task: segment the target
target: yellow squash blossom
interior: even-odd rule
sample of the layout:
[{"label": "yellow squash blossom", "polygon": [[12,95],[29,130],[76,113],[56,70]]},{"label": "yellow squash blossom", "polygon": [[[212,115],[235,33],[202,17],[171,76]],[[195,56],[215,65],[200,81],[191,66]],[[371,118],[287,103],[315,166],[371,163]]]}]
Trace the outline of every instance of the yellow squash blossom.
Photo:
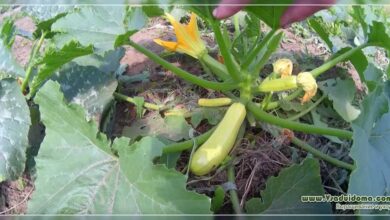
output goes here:
[{"label": "yellow squash blossom", "polygon": [[317,92],[317,88],[318,88],[316,81],[312,74],[309,72],[301,72],[303,73],[299,73],[297,77],[297,84],[306,92],[301,100],[301,102],[302,104],[311,100],[311,98],[315,96]]},{"label": "yellow squash blossom", "polygon": [[162,46],[169,51],[173,51],[181,53],[185,53],[197,59],[201,57],[207,52],[206,47],[200,36],[197,23],[197,18],[196,14],[192,13],[190,21],[187,25],[182,24],[174,19],[173,15],[167,14],[166,15],[171,24],[173,25],[177,40],[177,42],[165,41],[158,39],[153,40],[158,44]]},{"label": "yellow squash blossom", "polygon": [[274,74],[275,73],[282,78],[288,77],[291,76],[293,68],[293,64],[291,60],[287,59],[280,59],[273,63]]}]

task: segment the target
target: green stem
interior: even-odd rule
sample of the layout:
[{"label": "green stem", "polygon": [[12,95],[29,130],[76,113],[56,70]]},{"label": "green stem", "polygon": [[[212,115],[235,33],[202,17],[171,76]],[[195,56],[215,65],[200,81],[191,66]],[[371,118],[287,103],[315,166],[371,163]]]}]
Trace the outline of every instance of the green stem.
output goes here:
[{"label": "green stem", "polygon": [[[114,95],[115,98],[119,100],[125,101],[133,104],[137,104],[136,103],[133,98],[126,96],[122,94],[118,93],[115,92]],[[154,104],[145,102],[143,106],[144,107],[148,109],[158,111],[162,111],[166,109],[166,107],[165,106],[161,106]]]},{"label": "green stem", "polygon": [[255,76],[259,76],[258,75],[261,70],[269,60],[269,59],[274,52],[277,48],[278,47],[283,36],[283,32],[279,32],[279,33],[272,37],[267,45],[268,46],[266,51],[264,55],[263,55],[258,63],[254,66],[252,74]]},{"label": "green stem", "polygon": [[272,29],[259,44],[250,51],[248,57],[247,55],[247,59],[243,62],[242,67],[242,69],[247,70],[259,53],[268,43],[271,38],[276,34],[277,30],[278,29]]},{"label": "green stem", "polygon": [[293,144],[310,153],[317,157],[334,165],[351,171],[355,169],[354,165],[341,161],[326,154],[316,149],[305,142],[295,137],[293,137],[291,141]]},{"label": "green stem", "polygon": [[[164,146],[163,153],[165,154],[181,152],[187,150],[191,149],[193,146],[194,140],[191,139],[183,142],[177,143],[172,144],[165,147]],[[198,146],[204,143],[211,135],[215,129],[217,127],[215,127],[204,133],[196,137],[195,139]]]},{"label": "green stem", "polygon": [[[289,95],[282,100],[284,101],[290,101],[298,97],[303,91],[302,89],[299,89]],[[281,100],[273,102],[272,103],[271,101],[265,109],[266,110],[272,110],[278,108],[280,104],[283,101]]]},{"label": "green stem", "polygon": [[329,128],[317,127],[313,125],[298,123],[300,122],[287,121],[289,120],[279,118],[273,115],[267,113],[260,108],[253,102],[249,102],[247,105],[248,110],[253,113],[253,114],[257,120],[289,129],[296,131],[299,131],[311,134],[329,135],[341,138],[350,139],[352,138],[352,132],[339,129]]},{"label": "green stem", "polygon": [[[230,199],[232,203],[233,208],[236,214],[241,214],[242,212],[240,205],[240,204],[237,192],[235,189],[229,189]],[[227,170],[228,180],[229,182],[234,183],[235,183],[235,175],[234,166],[231,164],[230,164]]]},{"label": "green stem", "polygon": [[229,83],[231,82],[222,83],[214,82],[206,80],[203,79],[193,75],[179,68],[163,59],[156,54],[142,46],[132,41],[129,41],[129,45],[133,47],[137,50],[142,53],[155,62],[159,64],[165,68],[173,72],[173,73],[187,81],[188,81],[194,84],[208,89],[212,89],[218,91],[232,90],[237,88],[239,86],[235,83]]},{"label": "green stem", "polygon": [[234,34],[235,32],[235,38],[238,38],[240,35],[241,34],[239,22],[239,18],[237,14],[233,16],[233,21],[235,30]]},{"label": "green stem", "polygon": [[32,74],[34,66],[35,66],[35,62],[34,62],[37,55],[38,54],[43,43],[45,38],[46,32],[43,32],[39,40],[30,57],[28,66],[26,70],[26,76],[21,86],[21,90],[23,94],[27,94],[25,92]]},{"label": "green stem", "polygon": [[241,80],[240,71],[238,66],[235,62],[228,48],[220,28],[220,22],[216,20],[212,22],[212,27],[215,34],[215,36],[217,43],[218,43],[221,54],[224,59],[225,64],[229,74],[236,82],[240,82]]},{"label": "green stem", "polygon": [[287,119],[287,120],[294,121],[302,117],[310,112],[320,104],[326,97],[325,93],[324,95],[308,108],[298,114]]},{"label": "green stem", "polygon": [[224,81],[231,79],[231,78],[228,73],[226,67],[222,64],[209,55],[207,54],[205,54],[205,55],[201,57],[200,61],[205,64],[206,64],[213,73],[218,77]]},{"label": "green stem", "polygon": [[344,53],[340,55],[339,55],[332,59],[328,61],[319,67],[311,71],[310,72],[314,75],[312,76],[317,77],[326,71],[330,69],[339,63],[342,62],[351,56],[358,51],[364,49],[365,47],[372,46],[369,44],[363,44],[355,48],[351,49]]},{"label": "green stem", "polygon": [[271,92],[267,94],[264,98],[261,104],[262,105],[260,105],[263,110],[267,108],[272,98],[273,94],[273,92]]}]

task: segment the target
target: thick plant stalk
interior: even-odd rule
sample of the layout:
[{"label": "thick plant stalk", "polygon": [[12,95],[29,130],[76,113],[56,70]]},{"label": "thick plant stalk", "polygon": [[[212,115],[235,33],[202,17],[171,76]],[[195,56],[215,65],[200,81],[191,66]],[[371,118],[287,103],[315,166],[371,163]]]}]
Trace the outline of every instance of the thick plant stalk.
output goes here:
[{"label": "thick plant stalk", "polygon": [[151,51],[140,45],[132,41],[129,41],[129,45],[133,47],[137,50],[145,55],[155,62],[159,64],[165,68],[173,72],[173,73],[187,81],[204,88],[211,89],[218,91],[224,91],[236,89],[238,86],[236,83],[228,82],[221,83],[217,82],[208,81],[193,75],[182,69],[177,67],[174,65],[166,61]]},{"label": "thick plant stalk", "polygon": [[264,111],[253,102],[249,102],[247,105],[248,110],[254,115],[257,120],[278,126],[284,128],[290,129],[295,131],[299,131],[310,134],[314,134],[327,135],[348,139],[352,139],[352,132],[339,129],[317,127],[313,125],[310,125],[279,118],[270,114],[269,114]]},{"label": "thick plant stalk", "polygon": [[34,61],[39,52],[41,47],[42,47],[46,34],[46,32],[43,32],[37,44],[34,48],[31,54],[30,58],[26,72],[26,76],[21,86],[21,90],[24,95],[32,74],[33,70],[35,64]]},{"label": "thick plant stalk", "polygon": [[260,44],[259,44],[250,51],[248,56],[247,57],[247,58],[242,65],[242,69],[247,70],[248,68],[261,50],[264,48],[278,31],[277,29],[273,29],[267,34],[261,42]]},{"label": "thick plant stalk", "polygon": [[227,47],[227,45],[221,31],[220,26],[220,22],[218,21],[212,21],[212,27],[215,34],[215,37],[217,42],[219,46],[219,48],[225,62],[226,67],[230,75],[236,82],[240,82],[241,80],[240,71],[238,66],[235,62],[232,56]]},{"label": "thick plant stalk", "polygon": [[344,61],[358,51],[364,49],[365,47],[372,46],[369,44],[363,44],[355,48],[351,49],[344,53],[328,61],[319,67],[311,71],[310,72],[314,75],[312,76],[317,77],[326,71],[337,65],[339,63]]},{"label": "thick plant stalk", "polygon": [[[164,154],[181,152],[187,150],[191,149],[193,146],[194,141],[193,139],[182,142],[171,144],[165,147],[164,146],[163,152]],[[196,137],[195,136],[195,140],[198,145],[199,146],[203,144],[211,135],[215,129],[217,127],[215,127],[204,133]]]},{"label": "thick plant stalk", "polygon": [[225,66],[221,63],[220,63],[209,55],[207,53],[200,58],[200,61],[207,65],[208,68],[218,77],[224,81],[231,79],[231,78],[228,72],[227,71],[226,66]]},{"label": "thick plant stalk", "polygon": [[[240,205],[239,198],[236,190],[234,189],[229,189],[230,199],[232,203],[233,208],[236,214],[241,214],[242,212]],[[228,181],[232,183],[235,183],[235,174],[234,167],[233,165],[229,165],[227,172],[228,177]]]},{"label": "thick plant stalk", "polygon": [[316,149],[305,142],[295,137],[293,137],[291,141],[292,143],[305,151],[310,153],[314,155],[316,157],[321,159],[338,167],[346,169],[350,171],[354,170],[354,165],[341,161],[326,154]]}]

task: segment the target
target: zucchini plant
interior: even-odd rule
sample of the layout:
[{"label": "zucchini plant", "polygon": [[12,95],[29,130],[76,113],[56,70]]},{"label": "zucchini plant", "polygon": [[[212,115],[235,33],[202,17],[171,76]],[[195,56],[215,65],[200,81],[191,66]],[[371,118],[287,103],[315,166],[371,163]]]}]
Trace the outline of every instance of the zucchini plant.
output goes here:
[{"label": "zucchini plant", "polygon": [[[331,214],[335,211],[328,200],[316,203],[301,201],[302,196],[325,196],[325,191],[322,185],[320,161],[323,167],[332,167],[345,174],[343,193],[376,197],[387,195],[390,167],[387,133],[389,129],[389,71],[375,64],[375,53],[386,54],[390,49],[390,37],[385,13],[379,14],[380,8],[361,6],[338,6],[321,12],[301,23],[305,29],[310,29],[330,54],[324,62],[316,62],[307,67],[288,56],[279,56],[280,45],[288,39],[280,23],[281,15],[293,1],[287,0],[274,5],[251,4],[240,14],[227,21],[216,20],[212,14],[213,5],[195,4],[191,1],[181,6],[165,5],[65,6],[23,6],[20,11],[36,20],[36,31],[27,34],[16,28],[12,16],[2,21],[0,33],[0,157],[0,182],[17,180],[25,171],[34,177],[35,190],[28,202],[27,214],[216,214],[227,200],[231,213],[272,214]],[[261,129],[276,138],[287,137],[288,144],[307,153],[308,157],[298,159],[296,164],[288,165],[275,177],[269,177],[264,190],[253,198],[248,199],[238,192],[236,185],[236,170],[238,161],[234,150],[252,129]],[[132,97],[125,95],[118,84],[149,81],[146,75],[131,77],[122,75],[124,68],[119,62],[129,48],[134,49],[196,89],[202,88],[209,93],[218,94],[218,98],[202,97],[193,101],[203,108],[204,112],[181,111],[166,103],[150,103],[142,95]],[[175,40],[154,39],[153,44],[166,50],[165,56],[154,52],[135,40],[132,36],[141,30],[156,16],[167,19],[173,28]],[[112,135],[109,128],[116,102],[127,102],[132,104],[141,123],[139,130],[129,129],[129,135]],[[352,80],[338,77],[323,78],[327,72],[346,63],[356,71],[364,88],[360,100],[355,97],[355,86]],[[317,138],[325,138],[340,145],[347,143],[349,152],[347,156],[336,157],[306,141],[303,134],[309,134]],[[33,42],[28,63],[24,67],[14,59],[12,49],[16,34]],[[200,64],[207,76],[200,76],[170,62],[165,58],[177,53]],[[322,104],[330,106],[339,119],[343,120],[342,125],[322,122],[316,110]],[[209,181],[221,173],[225,174],[225,184],[212,185],[205,191],[191,185],[193,181]],[[211,129],[196,135],[188,121],[196,128],[204,118],[208,119]],[[216,46],[212,48],[205,42],[199,23],[204,31],[209,31]],[[286,106],[293,103],[300,109],[296,115],[289,115]],[[152,122],[142,121],[146,111],[155,112]],[[335,27],[345,31],[345,43]],[[224,111],[223,117],[218,118],[212,111]],[[163,131],[166,138],[158,137],[158,131]],[[180,157],[181,167],[176,163]]]}]

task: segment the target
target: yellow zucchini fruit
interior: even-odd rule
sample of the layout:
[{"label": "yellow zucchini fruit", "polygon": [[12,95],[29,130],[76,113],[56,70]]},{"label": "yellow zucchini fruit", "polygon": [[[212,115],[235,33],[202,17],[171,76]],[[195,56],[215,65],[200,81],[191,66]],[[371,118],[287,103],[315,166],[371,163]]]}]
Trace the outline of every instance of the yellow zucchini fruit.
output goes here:
[{"label": "yellow zucchini fruit", "polygon": [[217,107],[230,105],[232,102],[233,101],[229,98],[217,98],[213,99],[199,99],[198,101],[198,105],[204,107]]},{"label": "yellow zucchini fruit", "polygon": [[207,141],[194,153],[191,161],[190,168],[191,172],[199,176],[208,174],[210,172],[222,163],[232,149],[234,145],[240,128],[246,116],[246,109],[244,105],[240,103],[235,103],[230,106],[221,122],[218,125],[216,129]]}]

